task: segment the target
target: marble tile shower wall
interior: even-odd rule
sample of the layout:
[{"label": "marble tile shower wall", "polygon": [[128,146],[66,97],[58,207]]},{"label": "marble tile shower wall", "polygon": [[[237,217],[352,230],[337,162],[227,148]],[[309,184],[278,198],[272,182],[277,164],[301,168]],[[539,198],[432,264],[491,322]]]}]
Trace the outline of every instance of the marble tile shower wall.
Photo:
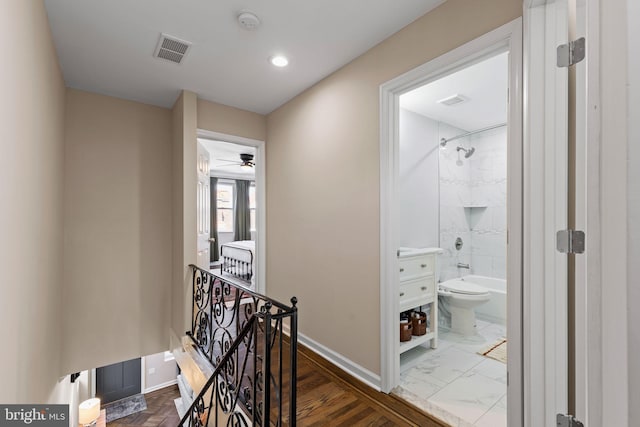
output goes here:
[{"label": "marble tile shower wall", "polygon": [[[458,276],[458,270],[455,265],[459,262],[471,263],[471,232],[466,220],[463,206],[467,204],[471,198],[471,189],[470,185],[471,175],[470,162],[463,160],[464,156],[456,151],[457,144],[463,140],[450,141],[440,152],[439,163],[439,175],[440,213],[439,217],[440,237],[440,246],[444,251],[440,257],[440,280],[444,281]],[[440,123],[439,128],[440,138],[447,138],[464,133],[464,130]],[[459,236],[464,243],[460,251],[455,249],[455,241]]]},{"label": "marble tile shower wall", "polygon": [[[440,151],[440,246],[445,250],[441,258],[441,280],[446,280],[470,273],[499,278],[506,279],[506,194],[507,176],[506,171],[507,159],[506,146],[507,136],[505,127],[449,142],[446,148]],[[440,137],[448,137],[464,133],[464,131],[440,123]],[[456,150],[457,145],[467,148],[475,147],[475,153],[469,158],[464,158],[464,153]],[[455,241],[458,236],[464,241],[461,251],[455,250]],[[471,264],[471,271],[459,269],[455,266],[459,263]]]}]

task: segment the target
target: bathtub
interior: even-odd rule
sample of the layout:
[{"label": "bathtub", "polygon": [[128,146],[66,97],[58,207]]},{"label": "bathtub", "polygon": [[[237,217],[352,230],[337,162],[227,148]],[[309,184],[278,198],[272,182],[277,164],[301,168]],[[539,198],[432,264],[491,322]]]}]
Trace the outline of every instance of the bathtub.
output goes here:
[{"label": "bathtub", "polygon": [[479,285],[487,289],[490,294],[490,301],[475,308],[476,316],[482,320],[484,320],[505,325],[507,317],[507,280],[477,275],[468,275],[463,278],[468,281]]}]

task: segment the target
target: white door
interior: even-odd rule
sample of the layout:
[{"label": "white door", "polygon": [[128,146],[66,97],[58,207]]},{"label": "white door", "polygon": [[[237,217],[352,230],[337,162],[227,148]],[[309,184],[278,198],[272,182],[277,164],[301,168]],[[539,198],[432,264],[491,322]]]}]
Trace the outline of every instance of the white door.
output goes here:
[{"label": "white door", "polygon": [[574,364],[569,359],[569,303],[568,256],[557,250],[556,233],[569,227],[569,68],[558,66],[557,48],[569,41],[569,0],[525,0],[525,61],[526,65],[525,98],[525,153],[524,256],[525,260],[523,309],[525,313],[524,336],[524,425],[532,427],[543,426],[556,426],[556,414],[567,414],[571,408],[569,397],[569,368]]},{"label": "white door", "polygon": [[197,153],[197,177],[198,175],[197,191],[197,266],[206,270],[210,270],[210,218],[211,214],[210,203],[210,158],[209,153],[200,142],[198,142]]},{"label": "white door", "polygon": [[[555,212],[561,212],[560,203],[567,203],[568,208],[564,213],[568,219],[566,228],[557,223],[557,229],[569,228],[586,232],[586,246],[583,253],[560,255],[558,261],[564,264],[567,260],[574,265],[573,283],[568,282],[568,288],[561,286],[562,281],[556,281],[557,289],[548,288],[549,296],[560,299],[561,305],[546,298],[547,311],[555,306],[558,330],[545,332],[545,340],[552,345],[545,352],[546,378],[556,377],[555,382],[542,381],[554,397],[545,402],[545,425],[556,425],[552,418],[553,414],[570,414],[587,426],[603,426],[602,404],[602,326],[600,242],[600,134],[599,19],[599,2],[590,0],[547,0],[545,4],[532,0],[528,13],[535,25],[531,25],[531,37],[547,42],[545,54],[549,59],[543,78],[547,96],[555,102],[556,136],[547,135],[566,155],[562,156],[556,147],[557,168],[561,168],[565,156],[571,178],[568,191],[575,196],[565,201],[559,198],[552,202],[558,204]],[[557,45],[579,40],[586,37],[586,59],[569,58],[577,63],[564,67],[551,68],[558,59]],[[558,174],[556,168],[555,187],[560,189],[566,178]],[[564,145],[561,135],[565,121],[569,146]],[[557,268],[562,264],[556,263],[556,274],[563,271]]]}]

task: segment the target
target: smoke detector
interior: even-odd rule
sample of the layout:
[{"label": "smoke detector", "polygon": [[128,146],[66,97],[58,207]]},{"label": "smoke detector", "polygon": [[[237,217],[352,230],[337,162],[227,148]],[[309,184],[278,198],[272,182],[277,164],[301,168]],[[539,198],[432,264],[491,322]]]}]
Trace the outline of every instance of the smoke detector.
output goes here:
[{"label": "smoke detector", "polygon": [[437,101],[437,103],[449,106],[455,105],[469,100],[468,99],[462,95],[456,94]]},{"label": "smoke detector", "polygon": [[239,25],[243,28],[250,31],[254,30],[260,26],[261,22],[257,15],[251,12],[247,11],[241,11],[237,18]]},{"label": "smoke detector", "polygon": [[191,46],[191,42],[179,39],[164,33],[161,33],[159,41],[154,52],[154,57],[160,58],[166,60],[179,64],[180,64],[188,52]]}]

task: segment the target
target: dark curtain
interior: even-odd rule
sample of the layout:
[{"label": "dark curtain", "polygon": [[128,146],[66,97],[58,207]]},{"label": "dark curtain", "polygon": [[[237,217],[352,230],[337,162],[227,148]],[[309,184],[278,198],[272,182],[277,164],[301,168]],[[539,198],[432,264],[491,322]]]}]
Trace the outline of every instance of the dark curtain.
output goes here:
[{"label": "dark curtain", "polygon": [[236,180],[236,197],[235,206],[234,237],[234,241],[245,240],[251,240],[250,225],[249,193],[250,181],[244,180]]},{"label": "dark curtain", "polygon": [[210,261],[213,262],[217,261],[219,258],[219,244],[218,239],[217,216],[217,183],[218,179],[215,177],[210,177],[210,227],[211,233],[210,237],[214,240],[210,242]]}]

